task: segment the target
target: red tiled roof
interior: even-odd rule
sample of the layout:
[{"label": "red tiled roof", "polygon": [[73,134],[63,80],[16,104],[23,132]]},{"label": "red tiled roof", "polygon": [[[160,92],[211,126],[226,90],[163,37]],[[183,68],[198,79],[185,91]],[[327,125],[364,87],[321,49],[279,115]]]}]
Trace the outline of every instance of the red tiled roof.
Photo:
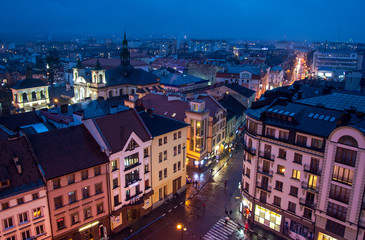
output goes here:
[{"label": "red tiled roof", "polygon": [[128,110],[113,114],[97,118],[93,120],[97,126],[100,132],[103,136],[105,140],[110,147],[113,153],[121,151],[127,143],[128,138],[133,131],[143,142],[150,140],[152,136],[150,134],[135,109],[130,109]]}]

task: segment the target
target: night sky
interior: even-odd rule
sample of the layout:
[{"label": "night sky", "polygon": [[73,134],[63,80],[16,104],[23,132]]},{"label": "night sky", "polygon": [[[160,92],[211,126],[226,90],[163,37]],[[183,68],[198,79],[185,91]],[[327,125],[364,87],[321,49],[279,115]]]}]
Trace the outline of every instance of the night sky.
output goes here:
[{"label": "night sky", "polygon": [[225,0],[221,1],[215,0],[60,0],[0,0],[1,13],[0,30],[0,39],[6,39],[16,34],[23,34],[27,37],[31,34],[42,34],[46,36],[68,36],[81,33],[102,36],[121,33],[126,28],[129,36],[135,36],[146,37],[150,35],[183,36],[201,38],[222,38],[252,40],[280,40],[285,38],[289,40],[330,41],[347,41],[351,39],[356,42],[365,42],[365,19],[364,14],[365,0],[306,0]]}]

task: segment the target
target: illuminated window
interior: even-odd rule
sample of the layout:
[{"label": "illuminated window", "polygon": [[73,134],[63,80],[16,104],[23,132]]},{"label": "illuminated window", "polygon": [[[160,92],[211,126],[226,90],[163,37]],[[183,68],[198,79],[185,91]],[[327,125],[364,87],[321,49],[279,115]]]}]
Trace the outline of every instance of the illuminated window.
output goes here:
[{"label": "illuminated window", "polygon": [[40,208],[33,209],[33,217],[36,218],[41,217],[42,216],[41,212],[41,208],[39,207]]},{"label": "illuminated window", "polygon": [[300,171],[298,170],[293,169],[292,172],[292,178],[295,179],[300,180]]}]

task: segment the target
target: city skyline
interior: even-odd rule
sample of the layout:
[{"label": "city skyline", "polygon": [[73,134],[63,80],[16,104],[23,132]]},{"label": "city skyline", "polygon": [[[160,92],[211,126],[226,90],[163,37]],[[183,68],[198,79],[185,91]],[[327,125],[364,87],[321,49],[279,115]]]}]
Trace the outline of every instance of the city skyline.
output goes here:
[{"label": "city skyline", "polygon": [[[63,38],[83,34],[97,37],[120,34],[125,28],[131,36],[167,36],[199,38],[217,38],[251,40],[280,40],[309,41],[335,41],[346,42],[350,40],[357,42],[365,42],[365,32],[358,31],[359,27],[365,24],[365,20],[361,18],[361,11],[365,6],[365,2],[353,0],[344,4],[339,1],[332,1],[330,5],[324,2],[307,1],[305,4],[301,2],[282,1],[279,3],[271,1],[241,1],[231,0],[225,1],[223,5],[216,1],[201,1],[197,3],[193,1],[186,1],[182,4],[176,1],[160,1],[116,2],[108,0],[101,4],[96,1],[79,1],[75,3],[70,1],[46,1],[38,0],[30,2],[21,1],[16,5],[11,1],[6,0],[2,2],[3,14],[3,19],[9,19],[0,23],[0,38],[4,40],[10,40],[21,35],[23,40],[32,40],[30,36],[42,35],[42,40]],[[15,12],[18,17],[14,17]]]}]

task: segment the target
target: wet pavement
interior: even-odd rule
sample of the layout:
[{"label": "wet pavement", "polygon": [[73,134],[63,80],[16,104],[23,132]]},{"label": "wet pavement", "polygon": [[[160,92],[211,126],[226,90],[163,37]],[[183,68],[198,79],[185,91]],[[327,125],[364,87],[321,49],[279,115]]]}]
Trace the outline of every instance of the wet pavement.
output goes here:
[{"label": "wet pavement", "polygon": [[[132,226],[131,230],[126,229],[117,234],[113,235],[110,239],[129,239],[133,240],[142,239],[177,239],[193,240],[196,239],[203,239],[209,231],[219,235],[220,231],[217,227],[226,216],[226,210],[232,210],[231,218],[237,228],[231,227],[229,239],[280,239],[256,225],[248,225],[239,210],[240,193],[239,190],[239,182],[241,182],[243,149],[238,149],[232,157],[228,155],[208,167],[203,171],[196,169],[190,168],[188,174],[191,179],[199,182],[198,186],[189,184],[185,193],[149,213]],[[182,231],[177,229],[178,223],[183,225]],[[252,231],[242,231],[241,228],[245,226]],[[224,239],[224,237],[217,237],[217,239]],[[267,238],[260,237],[260,235],[266,236]],[[221,229],[221,231],[227,232],[227,230]]]}]

